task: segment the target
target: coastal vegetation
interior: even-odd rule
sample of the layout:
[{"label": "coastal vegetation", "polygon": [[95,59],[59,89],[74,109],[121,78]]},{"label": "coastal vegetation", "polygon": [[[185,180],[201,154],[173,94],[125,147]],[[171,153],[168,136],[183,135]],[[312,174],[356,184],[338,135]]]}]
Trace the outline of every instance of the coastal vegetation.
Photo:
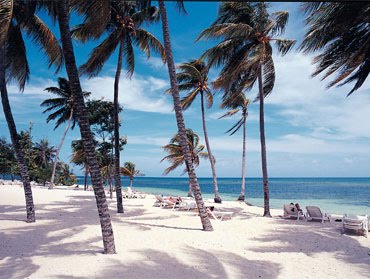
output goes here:
[{"label": "coastal vegetation", "polygon": [[[104,254],[116,254],[113,230],[104,187],[109,186],[111,199],[113,195],[113,178],[115,186],[117,213],[124,213],[122,194],[121,175],[129,177],[131,188],[134,177],[142,175],[133,162],[126,162],[121,166],[121,151],[128,142],[126,136],[120,136],[121,120],[118,116],[123,109],[119,102],[121,71],[125,70],[128,77],[132,78],[135,68],[135,51],[143,52],[148,59],[154,51],[167,66],[173,107],[176,120],[177,132],[163,149],[169,154],[160,161],[168,161],[171,165],[164,170],[164,175],[185,164],[183,175],[187,172],[189,179],[189,195],[194,196],[203,231],[214,231],[206,210],[195,168],[199,165],[200,157],[209,160],[214,186],[214,202],[221,202],[216,173],[216,156],[212,153],[206,125],[205,102],[209,109],[214,103],[214,93],[222,94],[220,108],[229,110],[219,118],[234,116],[241,111],[241,116],[227,132],[233,135],[243,128],[242,167],[241,191],[238,200],[246,201],[245,172],[247,143],[246,136],[248,108],[251,104],[248,94],[256,93],[255,102],[259,102],[259,131],[264,200],[264,217],[271,217],[265,126],[265,97],[271,94],[277,81],[273,53],[284,56],[295,47],[295,39],[281,39],[288,24],[289,12],[283,11],[270,13],[268,4],[261,2],[220,2],[218,15],[212,24],[198,35],[197,41],[216,40],[216,45],[208,49],[197,59],[189,57],[176,68],[165,1],[158,0],[158,8],[152,5],[152,1],[100,1],[78,0],[38,1],[0,0],[0,86],[3,111],[10,138],[0,138],[0,175],[21,178],[25,195],[27,222],[36,222],[31,180],[53,188],[54,184],[71,185],[76,184],[76,178],[68,163],[58,160],[67,132],[77,126],[82,137],[71,142],[70,162],[84,169],[85,177],[84,190],[88,187],[87,179],[90,174],[96,202],[103,240]],[[305,54],[317,53],[313,60],[316,67],[313,76],[322,75],[322,79],[333,78],[328,87],[354,83],[348,95],[362,87],[370,72],[370,61],[369,2],[316,2],[302,4],[306,18],[307,31],[298,49]],[[41,106],[47,108],[42,112],[49,113],[45,122],[55,121],[54,130],[66,122],[65,130],[56,149],[46,137],[33,142],[32,128],[18,132],[8,94],[8,86],[16,84],[19,91],[23,92],[30,77],[30,63],[26,57],[30,42],[41,50],[49,68],[53,67],[58,86],[49,87],[44,90],[57,96],[41,102]],[[80,78],[84,74],[91,78],[99,75],[111,56],[117,54],[112,88],[113,102],[94,98],[94,92],[89,93],[82,90]],[[184,112],[192,106],[199,94],[202,124],[207,153],[198,135],[185,125]],[[73,40],[88,44],[95,40],[100,41],[80,67],[76,62],[75,48],[83,48],[87,45],[73,44]],[[163,43],[143,27],[153,25],[161,21]],[[57,24],[59,30],[53,29],[44,23],[42,16]],[[179,12],[186,13],[183,2],[177,1]],[[66,78],[56,76],[61,69],[65,69]],[[211,69],[215,71],[215,79],[209,82]],[[83,22],[71,27],[76,21]],[[179,92],[186,94],[182,99]]]},{"label": "coastal vegetation", "polygon": [[[164,49],[160,41],[149,32],[141,28],[141,24],[158,21],[158,11],[156,7],[147,7],[142,9],[138,9],[134,1],[98,1],[94,3],[90,3],[76,4],[77,11],[84,16],[84,23],[78,25],[72,31],[73,37],[80,41],[85,42],[92,39],[97,39],[105,35],[103,42],[93,49],[87,62],[80,67],[81,74],[86,74],[90,77],[98,75],[104,64],[115,51],[118,47],[118,57],[113,90],[114,94],[114,171],[115,187],[117,199],[117,213],[123,213],[122,197],[120,173],[120,151],[119,140],[120,136],[119,129],[119,105],[118,101],[119,93],[119,84],[124,58],[127,75],[131,78],[134,72],[135,62],[134,46],[136,46],[150,58],[151,50],[161,55],[162,59],[165,59]],[[99,17],[96,16],[95,8],[99,7],[101,13]]]},{"label": "coastal vegetation", "polygon": [[[185,157],[181,145],[181,139],[179,134],[177,134],[172,137],[168,145],[163,146],[164,151],[170,154],[161,159],[161,162],[166,161],[170,162],[170,166],[165,169],[162,175],[166,175],[179,167],[184,165],[185,161]],[[200,158],[208,159],[210,154],[204,151],[205,145],[200,144],[200,140],[198,135],[193,130],[188,128],[186,131],[187,141],[191,154],[191,158],[194,168],[198,166],[200,162]],[[191,184],[189,183],[188,197],[193,197],[192,191]],[[187,173],[187,165],[181,175]]]},{"label": "coastal vegetation", "polygon": [[258,85],[258,95],[256,99],[259,100],[259,113],[262,172],[263,178],[264,202],[264,216],[270,217],[268,173],[267,168],[267,158],[264,119],[264,98],[272,92],[275,82],[275,69],[272,55],[273,49],[270,43],[274,42],[279,54],[284,55],[293,47],[295,40],[282,39],[278,38],[285,30],[288,21],[289,13],[285,11],[269,14],[267,10],[267,4],[263,2],[256,3],[244,2],[228,2],[220,5],[218,18],[210,27],[206,29],[199,35],[198,39],[203,39],[220,38],[222,41],[214,47],[206,51],[203,55],[211,66],[222,66],[219,76],[214,83],[214,87],[223,91],[224,99],[239,94],[243,91],[251,91],[256,82]]},{"label": "coastal vegetation", "polygon": [[194,60],[187,63],[183,63],[178,66],[179,71],[176,76],[179,84],[179,91],[184,91],[188,93],[181,101],[181,105],[184,110],[188,109],[193,103],[197,96],[200,95],[201,105],[202,124],[203,128],[205,142],[207,148],[208,156],[211,166],[214,188],[214,192],[215,196],[214,198],[215,202],[220,203],[222,201],[219,193],[216,174],[215,159],[212,154],[210,145],[206,126],[205,109],[205,99],[208,108],[211,108],[213,104],[213,95],[208,85],[208,73],[209,69],[203,61],[199,60]]}]

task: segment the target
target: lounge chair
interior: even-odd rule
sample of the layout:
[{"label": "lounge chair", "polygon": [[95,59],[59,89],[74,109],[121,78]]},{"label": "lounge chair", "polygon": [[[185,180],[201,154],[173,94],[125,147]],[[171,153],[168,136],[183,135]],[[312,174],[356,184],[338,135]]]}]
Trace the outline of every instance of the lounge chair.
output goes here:
[{"label": "lounge chair", "polygon": [[344,234],[346,230],[351,230],[363,234],[366,238],[368,234],[368,224],[369,220],[367,215],[363,216],[353,215],[349,215],[345,214],[343,217],[343,232]]},{"label": "lounge chair", "polygon": [[188,210],[188,211],[192,209],[196,209],[197,207],[196,202],[192,199],[184,199],[183,197],[183,201],[179,204],[178,209],[181,210]]},{"label": "lounge chair", "polygon": [[129,187],[127,187],[127,192],[126,192],[128,197],[131,198],[145,198],[146,196],[146,195],[136,191],[131,191],[133,190]]},{"label": "lounge chair", "polygon": [[283,218],[289,219],[292,218],[296,218],[298,221],[302,216],[303,218],[305,217],[302,211],[297,208],[296,205],[292,204],[285,204],[283,207],[284,213]]},{"label": "lounge chair", "polygon": [[156,200],[154,204],[152,205],[158,207],[162,207],[164,203],[164,200],[162,196],[160,195],[155,195]]},{"label": "lounge chair", "polygon": [[306,221],[308,220],[321,221],[321,223],[324,223],[324,221],[330,221],[330,220],[326,213],[324,215],[321,211],[319,207],[315,206],[306,206],[307,213],[306,217]]},{"label": "lounge chair", "polygon": [[233,212],[220,211],[216,210],[212,211],[209,207],[206,207],[206,210],[209,216],[216,220],[218,219],[222,221],[228,218],[229,220],[232,217],[233,213]]}]

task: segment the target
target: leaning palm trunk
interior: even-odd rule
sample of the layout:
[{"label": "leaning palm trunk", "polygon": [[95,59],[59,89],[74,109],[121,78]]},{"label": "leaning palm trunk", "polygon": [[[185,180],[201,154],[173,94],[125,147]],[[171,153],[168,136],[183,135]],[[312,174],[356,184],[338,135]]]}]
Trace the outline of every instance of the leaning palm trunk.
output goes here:
[{"label": "leaning palm trunk", "polygon": [[75,59],[72,43],[69,25],[69,16],[68,16],[66,0],[61,0],[57,2],[58,8],[58,20],[64,57],[65,58],[66,70],[70,83],[72,94],[74,101],[74,109],[77,114],[77,118],[80,129],[84,150],[87,157],[87,161],[91,175],[92,182],[98,209],[101,226],[104,249],[104,253],[109,254],[115,253],[115,248],[113,231],[111,222],[101,174],[96,156],[94,143],[87,115],[87,111],[85,106]]},{"label": "leaning palm trunk", "polygon": [[246,151],[246,116],[243,111],[243,138],[242,163],[242,177],[241,192],[239,198],[238,196],[238,201],[244,201],[245,199],[245,169]]},{"label": "leaning palm trunk", "polygon": [[222,202],[221,197],[220,197],[218,188],[216,172],[215,167],[215,160],[213,155],[212,154],[209,142],[208,135],[206,127],[205,114],[204,103],[204,99],[203,90],[201,93],[201,103],[202,121],[204,134],[207,150],[208,153],[211,166],[212,174],[213,178],[214,192],[215,196],[214,200],[217,204]]},{"label": "leaning palm trunk", "polygon": [[178,86],[175,67],[172,52],[168,22],[165,4],[163,0],[159,0],[159,5],[161,16],[165,50],[171,86],[175,112],[179,134],[181,139],[180,143],[183,151],[185,162],[188,172],[190,182],[194,195],[195,200],[198,208],[203,230],[208,231],[214,231],[205,208],[200,189],[194,169],[191,158],[189,147],[187,142],[186,131],[180,101]]},{"label": "leaning palm trunk", "polygon": [[57,162],[60,151],[65,139],[67,133],[69,129],[70,125],[73,115],[73,109],[72,109],[69,117],[68,122],[66,127],[59,145],[57,150],[56,152],[55,159],[53,163],[52,175],[51,177],[49,189],[53,189],[54,187],[55,174],[56,170]]},{"label": "leaning palm trunk", "polygon": [[7,89],[6,85],[5,70],[5,49],[4,45],[0,44],[0,86],[3,109],[6,120],[9,130],[11,139],[16,155],[19,167],[25,195],[26,205],[27,218],[27,222],[35,222],[35,210],[34,206],[33,201],[32,191],[29,178],[28,169],[24,156],[22,149],[21,149],[15,123],[9,102]]},{"label": "leaning palm trunk", "polygon": [[124,46],[123,41],[121,41],[118,56],[118,60],[115,78],[114,87],[114,152],[115,150],[114,159],[114,172],[115,184],[117,204],[117,213],[124,213],[123,207],[122,194],[121,184],[120,171],[120,158],[119,123],[119,105],[118,101],[119,87],[119,81],[121,72],[122,64],[122,54]]},{"label": "leaning palm trunk", "polygon": [[258,71],[258,82],[259,90],[260,112],[260,132],[261,152],[262,170],[263,176],[263,180],[264,202],[264,212],[263,216],[266,217],[271,217],[269,203],[269,194],[268,177],[267,168],[266,145],[265,141],[264,118],[264,95],[262,79],[262,65],[260,64]]}]

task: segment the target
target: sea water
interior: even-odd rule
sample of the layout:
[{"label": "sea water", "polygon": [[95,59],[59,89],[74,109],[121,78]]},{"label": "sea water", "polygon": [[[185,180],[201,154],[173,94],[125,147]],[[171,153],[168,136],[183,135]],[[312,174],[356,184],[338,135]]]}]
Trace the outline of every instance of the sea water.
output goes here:
[{"label": "sea water", "polygon": [[[302,208],[309,205],[319,206],[323,212],[338,214],[366,214],[370,215],[370,178],[357,178],[269,178],[270,202],[270,208],[282,209],[284,204],[292,203],[299,203]],[[186,196],[188,189],[188,179],[185,177],[181,178],[161,177],[138,177],[134,179],[133,188],[139,191],[155,194],[178,196]],[[257,206],[263,206],[263,184],[261,178],[247,178],[245,182],[245,194],[247,202]],[[220,195],[223,200],[236,200],[240,194],[241,186],[241,178],[218,178],[218,184]],[[214,198],[212,178],[198,178],[202,194],[204,198]],[[129,184],[129,179],[122,176],[122,186],[124,190]],[[83,185],[83,177],[78,177],[78,184]]]}]

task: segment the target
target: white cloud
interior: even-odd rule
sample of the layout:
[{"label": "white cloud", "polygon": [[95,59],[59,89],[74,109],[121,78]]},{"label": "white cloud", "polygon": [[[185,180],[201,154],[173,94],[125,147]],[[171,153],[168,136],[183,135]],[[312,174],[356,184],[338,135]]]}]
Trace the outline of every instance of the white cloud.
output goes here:
[{"label": "white cloud", "polygon": [[337,138],[354,138],[363,137],[370,138],[370,125],[363,125],[364,120],[370,118],[370,95],[366,94],[366,90],[370,85],[368,80],[362,88],[349,97],[345,97],[354,84],[337,88],[337,87],[326,90],[326,86],[330,79],[322,81],[318,77],[310,79],[310,75],[313,71],[315,67],[311,65],[311,57],[303,55],[299,53],[292,53],[284,57],[278,57],[275,59],[276,69],[276,81],[274,91],[266,100],[266,104],[273,105],[278,111],[277,113],[285,118],[288,123],[297,127],[305,127],[311,129],[311,135],[326,138],[332,138],[336,135]]},{"label": "white cloud", "polygon": [[[119,93],[119,102],[126,109],[145,112],[166,113],[172,113],[173,106],[169,100],[168,96],[166,96],[165,91],[169,86],[167,81],[152,77],[147,77],[136,75],[134,75],[131,80],[124,77],[120,78]],[[85,91],[92,91],[92,98],[104,98],[108,100],[113,100],[113,93],[114,77],[104,76],[100,77],[96,77],[91,79],[81,79],[82,86]]]},{"label": "white cloud", "polygon": [[162,69],[167,69],[167,67],[165,63],[163,63],[163,60],[159,57],[150,57],[148,60],[147,56],[143,55],[141,57],[140,55],[140,60],[153,69],[157,70]]}]

